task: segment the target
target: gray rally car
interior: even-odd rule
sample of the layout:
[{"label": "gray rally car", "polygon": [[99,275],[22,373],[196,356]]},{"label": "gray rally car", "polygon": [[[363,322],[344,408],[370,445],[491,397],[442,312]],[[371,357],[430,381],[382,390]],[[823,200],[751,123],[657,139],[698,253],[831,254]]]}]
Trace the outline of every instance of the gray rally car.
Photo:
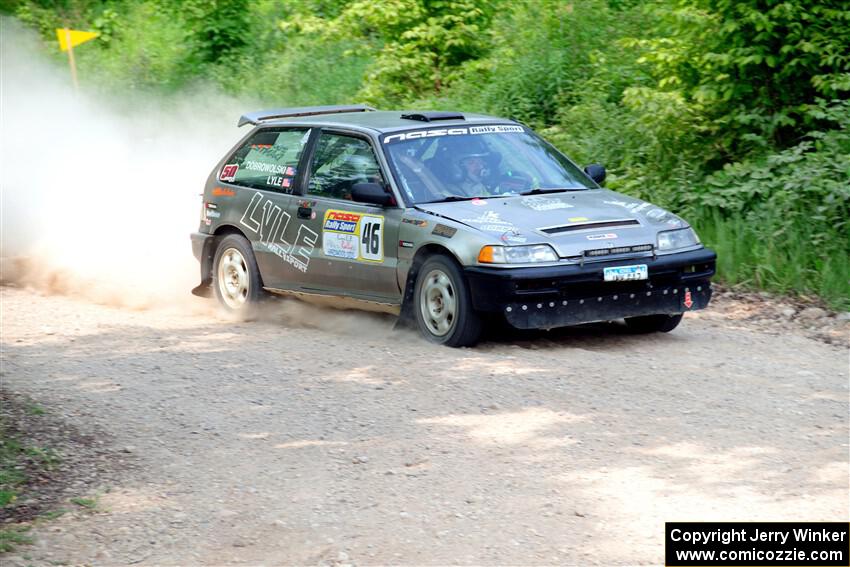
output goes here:
[{"label": "gray rally car", "polygon": [[708,306],[716,258],[684,220],[651,204],[601,188],[606,170],[595,164],[582,170],[523,124],[489,116],[442,112],[377,111],[365,106],[330,106],[259,111],[242,116],[238,124],[255,126],[216,166],[206,182],[199,230],[192,235],[193,252],[200,262],[201,284],[192,291],[199,296],[215,294],[226,309],[242,313],[253,309],[267,292],[331,298],[344,305],[393,312],[415,323],[428,340],[454,347],[475,344],[485,322],[501,317],[517,329],[546,328],[623,318],[634,331],[670,331],[680,322],[683,312]]}]

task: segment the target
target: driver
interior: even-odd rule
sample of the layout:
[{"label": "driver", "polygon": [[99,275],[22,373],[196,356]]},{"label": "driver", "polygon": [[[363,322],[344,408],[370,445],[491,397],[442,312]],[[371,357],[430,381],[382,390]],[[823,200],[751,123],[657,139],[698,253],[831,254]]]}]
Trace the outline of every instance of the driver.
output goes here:
[{"label": "driver", "polygon": [[433,160],[433,170],[448,186],[449,190],[459,196],[470,197],[489,196],[493,170],[493,163],[496,157],[478,136],[465,135],[456,137],[450,137],[440,140],[440,146]]},{"label": "driver", "polygon": [[489,193],[489,189],[485,182],[490,177],[490,172],[487,161],[488,154],[484,153],[473,153],[461,157],[458,161],[458,165],[461,175],[458,185],[467,196],[485,196]]}]

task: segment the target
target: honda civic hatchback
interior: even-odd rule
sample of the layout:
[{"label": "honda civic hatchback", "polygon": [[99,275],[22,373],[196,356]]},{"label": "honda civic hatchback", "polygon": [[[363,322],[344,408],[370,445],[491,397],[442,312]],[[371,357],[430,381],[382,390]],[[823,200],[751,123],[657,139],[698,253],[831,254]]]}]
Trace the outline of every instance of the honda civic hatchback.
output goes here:
[{"label": "honda civic hatchback", "polygon": [[545,329],[591,322],[622,319],[637,332],[669,332],[678,325],[684,312],[705,308],[709,303],[716,256],[683,219],[655,205],[602,188],[606,169],[596,164],[582,169],[523,124],[495,117],[451,112],[376,111],[366,106],[332,106],[268,110],[245,114],[238,124],[254,126],[215,166],[205,185],[199,230],[191,236],[193,253],[200,262],[201,283],[192,293],[215,297],[229,311],[250,314],[269,293],[334,299],[340,306],[392,312],[415,324],[427,340],[450,346],[471,346],[479,339],[485,321],[502,320],[519,329]]}]

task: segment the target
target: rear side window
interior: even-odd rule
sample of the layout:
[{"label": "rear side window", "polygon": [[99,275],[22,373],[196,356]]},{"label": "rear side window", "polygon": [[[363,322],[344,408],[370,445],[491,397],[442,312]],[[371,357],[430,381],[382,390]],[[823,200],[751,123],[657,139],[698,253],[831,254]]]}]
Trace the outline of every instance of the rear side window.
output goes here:
[{"label": "rear side window", "polygon": [[222,168],[219,177],[219,181],[260,189],[292,193],[299,160],[310,134],[309,128],[299,129],[267,129],[258,132],[236,151]]}]

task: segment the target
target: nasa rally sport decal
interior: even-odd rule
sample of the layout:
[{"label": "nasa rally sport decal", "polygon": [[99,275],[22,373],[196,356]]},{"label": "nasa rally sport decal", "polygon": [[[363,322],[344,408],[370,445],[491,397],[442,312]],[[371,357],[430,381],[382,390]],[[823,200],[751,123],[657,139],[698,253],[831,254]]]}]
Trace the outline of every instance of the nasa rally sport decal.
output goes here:
[{"label": "nasa rally sport decal", "polygon": [[384,216],[373,215],[341,210],[328,210],[325,214],[323,224],[323,251],[326,256],[330,257],[373,262],[383,262],[384,258],[383,237]]}]

